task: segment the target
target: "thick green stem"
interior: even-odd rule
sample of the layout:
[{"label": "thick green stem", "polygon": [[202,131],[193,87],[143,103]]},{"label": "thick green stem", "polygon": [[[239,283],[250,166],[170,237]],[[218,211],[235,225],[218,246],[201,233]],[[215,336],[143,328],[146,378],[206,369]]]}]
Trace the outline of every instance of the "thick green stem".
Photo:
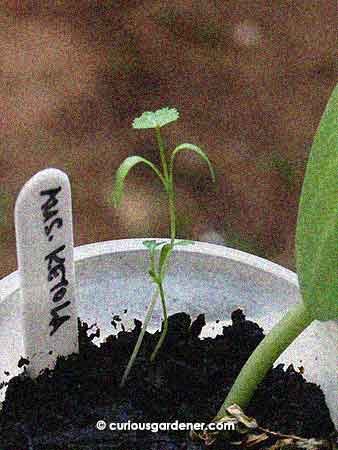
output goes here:
[{"label": "thick green stem", "polygon": [[160,283],[159,286],[160,296],[162,305],[163,313],[163,328],[162,333],[158,342],[151,356],[150,360],[151,362],[155,359],[158,352],[162,345],[165,338],[167,334],[168,328],[168,320],[167,311],[164,292],[162,283]]},{"label": "thick green stem", "polygon": [[218,420],[226,415],[226,408],[235,403],[243,409],[245,409],[258,385],[264,378],[268,370],[272,368],[273,364],[281,354],[294,340],[314,319],[305,307],[303,303],[299,303],[284,316],[274,327],[258,346],[252,354],[242,369],[223,404],[214,420]]},{"label": "thick green stem", "polygon": [[150,322],[152,315],[159,293],[159,288],[157,288],[148,307],[145,319],[139,336],[133,351],[123,375],[120,385],[120,388],[124,386],[131,369],[138,354],[143,340],[144,335],[147,329],[148,323]]}]

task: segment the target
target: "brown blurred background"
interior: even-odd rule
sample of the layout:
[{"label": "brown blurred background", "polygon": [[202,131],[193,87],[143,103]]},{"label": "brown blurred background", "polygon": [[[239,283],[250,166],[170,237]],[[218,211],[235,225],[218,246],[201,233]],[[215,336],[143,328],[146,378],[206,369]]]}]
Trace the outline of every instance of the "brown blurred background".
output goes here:
[{"label": "brown blurred background", "polygon": [[247,1],[236,0],[195,2],[187,0],[156,1],[88,0],[6,1],[0,3],[0,278],[16,269],[15,242],[13,215],[15,199],[24,183],[39,170],[52,166],[66,171],[72,183],[75,245],[118,238],[168,235],[167,212],[161,187],[150,171],[140,166],[128,179],[124,207],[114,211],[110,199],[115,169],[126,156],[136,153],[158,162],[158,153],[152,130],[133,130],[130,122],[144,111],[169,106],[180,110],[180,120],[162,129],[169,148],[187,141],[199,145],[207,152],[216,169],[218,183],[212,186],[205,166],[190,153],[181,154],[176,165],[179,237],[219,243],[254,253],[294,269],[294,236],[299,196],[310,146],[319,120],[335,82],[335,1]]}]

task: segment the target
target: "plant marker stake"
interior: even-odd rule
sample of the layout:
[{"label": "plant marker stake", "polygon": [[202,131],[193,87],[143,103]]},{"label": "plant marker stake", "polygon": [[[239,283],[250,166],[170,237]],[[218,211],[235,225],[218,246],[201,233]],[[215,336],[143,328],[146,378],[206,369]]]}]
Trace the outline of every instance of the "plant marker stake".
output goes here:
[{"label": "plant marker stake", "polygon": [[27,368],[28,374],[33,378],[37,377],[41,370],[47,368],[53,368],[58,355],[66,356],[78,351],[78,341],[77,314],[75,296],[75,281],[73,249],[72,213],[70,184],[66,174],[56,169],[45,169],[33,176],[22,188],[15,205],[15,220],[18,264],[20,277],[22,299],[24,303],[23,316],[24,341],[26,356],[30,362]]}]

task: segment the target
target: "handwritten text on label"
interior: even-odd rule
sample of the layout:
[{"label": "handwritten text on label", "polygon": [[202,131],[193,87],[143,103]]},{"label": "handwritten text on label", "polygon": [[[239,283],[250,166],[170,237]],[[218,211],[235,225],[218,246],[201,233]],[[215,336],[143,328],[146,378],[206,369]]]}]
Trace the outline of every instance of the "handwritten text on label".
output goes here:
[{"label": "handwritten text on label", "polygon": [[[66,276],[65,258],[62,253],[66,248],[66,245],[64,244],[54,249],[44,258],[48,265],[48,282],[51,283],[55,280],[59,281],[55,284],[53,284],[49,291],[51,295],[51,302],[56,303],[63,301],[67,293],[67,287],[69,283]],[[59,210],[53,208],[57,207],[58,201],[57,195],[62,192],[61,186],[53,189],[44,190],[40,192],[40,196],[45,200],[41,207],[45,234],[49,242],[53,242],[55,232],[63,226],[63,219],[58,216]],[[70,300],[66,300],[65,302],[50,309],[51,320],[48,325],[52,327],[50,333],[50,337],[72,316],[68,315],[59,316],[59,312],[65,309],[71,304]]]}]

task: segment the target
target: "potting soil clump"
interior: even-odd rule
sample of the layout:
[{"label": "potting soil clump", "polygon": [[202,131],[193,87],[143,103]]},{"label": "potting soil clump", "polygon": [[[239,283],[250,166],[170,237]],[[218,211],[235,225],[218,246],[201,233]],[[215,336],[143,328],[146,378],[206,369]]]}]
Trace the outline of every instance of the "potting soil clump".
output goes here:
[{"label": "potting soil clump", "polygon": [[[135,320],[134,330],[126,331],[118,316],[113,317],[112,325],[122,329],[116,335],[112,335],[99,345],[93,343],[100,332],[79,321],[80,352],[67,358],[58,358],[55,370],[45,370],[36,380],[32,380],[24,373],[10,380],[0,415],[0,450],[100,450],[200,450],[205,448],[203,442],[189,440],[189,432],[177,429],[179,424],[200,423],[209,423],[217,412],[244,363],[264,336],[262,329],[256,324],[247,320],[240,309],[232,313],[232,325],[223,328],[223,334],[212,338],[198,338],[205,323],[203,314],[192,322],[191,317],[183,312],[170,316],[168,334],[155,362],[150,363],[150,356],[159,338],[160,333],[151,334],[147,332],[139,355],[124,388],[119,387],[123,373],[132,352],[141,328],[141,321]],[[281,365],[270,371],[258,389],[245,413],[254,417],[261,427],[280,432],[310,438],[328,437],[335,431],[322,392],[315,384],[305,382],[300,369],[291,366],[285,370]],[[222,439],[208,448],[218,450],[245,448]],[[161,424],[176,424],[176,429],[164,430]],[[270,448],[271,442],[265,441],[255,449]],[[237,431],[229,431],[233,437],[231,441],[236,441]]]}]

